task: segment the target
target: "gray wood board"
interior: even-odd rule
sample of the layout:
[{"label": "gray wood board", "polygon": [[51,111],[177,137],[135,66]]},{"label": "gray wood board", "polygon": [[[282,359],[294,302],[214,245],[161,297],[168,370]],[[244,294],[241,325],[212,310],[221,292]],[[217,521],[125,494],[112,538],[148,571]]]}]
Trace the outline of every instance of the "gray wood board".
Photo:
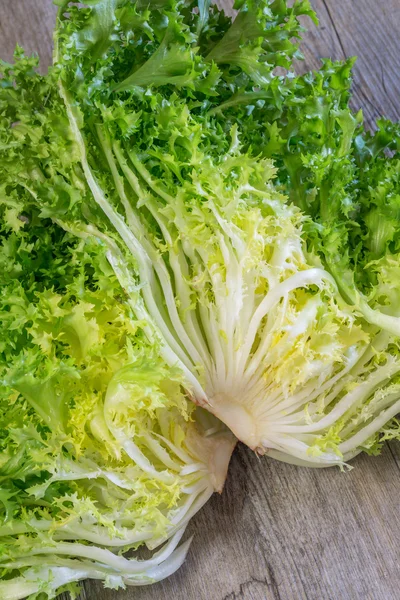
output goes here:
[{"label": "gray wood board", "polygon": [[[221,496],[216,495],[188,526],[188,535],[195,535],[187,561],[180,571],[167,580],[154,586],[118,591],[106,590],[97,582],[83,583],[82,600],[161,600],[168,598],[183,600],[397,600],[400,596],[400,502],[400,452],[398,444],[387,445],[380,457],[361,456],[353,461],[354,469],[344,474],[334,469],[318,470],[300,468],[257,457],[241,445],[234,454],[225,490]],[[354,82],[354,108],[362,108],[369,124],[382,115],[395,119],[400,118],[400,0],[313,0],[320,19],[320,28],[311,26],[302,48],[306,58],[304,68],[317,67],[321,57],[341,58],[358,54]],[[55,9],[49,0],[0,0],[0,57],[10,61],[16,42],[22,44],[29,52],[36,51],[41,55],[43,68],[50,62]]]}]

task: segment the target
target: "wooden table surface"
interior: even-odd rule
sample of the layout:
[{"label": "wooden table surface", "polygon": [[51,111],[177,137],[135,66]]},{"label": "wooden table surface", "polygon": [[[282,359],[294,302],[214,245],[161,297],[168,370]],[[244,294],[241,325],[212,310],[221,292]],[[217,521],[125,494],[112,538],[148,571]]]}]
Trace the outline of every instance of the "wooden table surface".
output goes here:
[{"label": "wooden table surface", "polygon": [[[215,495],[189,525],[187,533],[195,536],[186,562],[178,573],[158,585],[121,591],[104,590],[99,582],[84,582],[81,598],[91,600],[293,600],[400,600],[400,446],[393,444],[386,446],[380,457],[361,456],[353,461],[354,469],[344,474],[335,469],[313,470],[279,463],[270,459],[259,459],[243,446],[238,447],[232,460],[227,484],[222,496]],[[400,0],[311,0],[320,17],[320,29],[312,27],[303,46],[307,67],[317,67],[320,57],[329,56],[337,59],[352,55],[359,55],[354,82],[354,107],[362,107],[369,123],[383,114],[395,120],[400,118]],[[29,51],[37,51],[45,64],[51,60],[52,32],[55,15],[51,0],[0,0],[0,58],[10,59],[17,41]]]}]

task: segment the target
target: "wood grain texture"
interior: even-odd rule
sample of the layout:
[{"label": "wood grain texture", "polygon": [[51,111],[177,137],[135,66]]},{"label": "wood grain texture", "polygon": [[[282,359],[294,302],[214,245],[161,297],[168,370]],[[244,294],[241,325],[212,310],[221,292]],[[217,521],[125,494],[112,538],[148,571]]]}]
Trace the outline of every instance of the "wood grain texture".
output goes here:
[{"label": "wood grain texture", "polygon": [[[318,470],[300,468],[257,457],[244,447],[239,447],[233,457],[226,488],[221,496],[215,496],[190,524],[187,533],[195,538],[187,561],[181,570],[168,580],[154,586],[117,592],[103,589],[100,583],[84,582],[81,599],[90,600],[229,600],[398,600],[400,596],[400,477],[400,445],[391,444],[378,458],[362,456],[353,461],[354,470],[344,474],[332,469]],[[316,68],[321,57],[341,58],[356,54],[360,57],[355,70],[353,106],[363,108],[369,122],[383,114],[393,119],[400,117],[400,0],[312,0],[320,18],[320,29],[312,27],[303,45],[307,68]],[[49,0],[0,0],[0,57],[10,59],[17,40],[30,51],[38,51],[45,66],[51,59],[51,33],[56,11]]]},{"label": "wood grain texture", "polygon": [[41,60],[41,70],[44,71],[51,62],[53,45],[52,34],[55,21],[57,8],[53,5],[52,0],[0,0],[0,58],[7,61],[12,60],[14,50],[17,44],[22,45],[27,53],[38,53]]},{"label": "wood grain texture", "polygon": [[353,107],[357,109],[362,108],[367,121],[371,124],[383,115],[393,120],[400,118],[400,0],[311,0],[320,20],[319,28],[312,25],[303,45],[307,68],[317,68],[321,57],[340,59],[351,56],[357,56],[353,89],[354,94]]}]

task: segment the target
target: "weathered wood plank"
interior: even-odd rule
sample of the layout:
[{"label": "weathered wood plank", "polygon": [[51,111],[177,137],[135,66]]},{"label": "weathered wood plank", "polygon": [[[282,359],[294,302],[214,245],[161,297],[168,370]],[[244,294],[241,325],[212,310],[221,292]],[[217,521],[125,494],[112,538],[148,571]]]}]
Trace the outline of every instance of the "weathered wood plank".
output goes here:
[{"label": "weathered wood plank", "polygon": [[53,43],[52,36],[56,15],[57,8],[53,4],[52,0],[0,0],[0,58],[7,61],[11,61],[16,44],[22,44],[28,54],[34,52],[40,55],[42,71],[51,63]]},{"label": "weathered wood plank", "polygon": [[396,0],[343,0],[336,2],[329,0],[311,0],[320,20],[320,27],[311,26],[303,46],[307,67],[317,68],[321,57],[340,59],[351,56],[358,56],[355,71],[353,108],[363,108],[367,122],[371,123],[383,115],[392,119],[400,119],[400,43],[399,39],[400,23],[400,2]]},{"label": "weathered wood plank", "polygon": [[[215,496],[189,526],[188,535],[195,534],[189,557],[181,570],[168,580],[151,587],[120,592],[119,600],[151,600],[167,598],[182,600],[339,600],[398,600],[399,566],[398,537],[400,526],[398,504],[400,485],[397,468],[388,449],[378,458],[360,457],[353,462],[355,469],[345,474],[333,469],[321,470],[304,469],[260,459],[241,446],[235,453],[225,491],[221,497]],[[102,600],[114,600],[115,592],[101,589],[101,584],[91,582],[85,585],[88,599],[96,597]]]},{"label": "weathered wood plank", "polygon": [[[359,457],[353,462],[354,470],[344,474],[334,470],[303,469],[256,457],[241,446],[234,455],[226,488],[222,496],[215,496],[188,527],[188,535],[195,535],[187,562],[177,575],[155,586],[118,592],[103,589],[99,583],[85,582],[82,599],[115,600],[160,600],[166,598],[177,600],[382,600],[397,600],[400,594],[399,545],[400,445],[390,444],[379,458]],[[319,58],[325,56],[336,58],[357,54],[359,58],[355,73],[355,107],[363,106],[368,122],[383,114],[395,119],[400,116],[400,39],[400,2],[396,0],[312,0],[321,20],[320,29],[312,27],[303,46],[307,68],[318,67]],[[0,57],[10,59],[16,42],[22,43],[28,51],[38,51],[46,65],[51,59],[51,32],[56,12],[50,0],[0,0]]]}]

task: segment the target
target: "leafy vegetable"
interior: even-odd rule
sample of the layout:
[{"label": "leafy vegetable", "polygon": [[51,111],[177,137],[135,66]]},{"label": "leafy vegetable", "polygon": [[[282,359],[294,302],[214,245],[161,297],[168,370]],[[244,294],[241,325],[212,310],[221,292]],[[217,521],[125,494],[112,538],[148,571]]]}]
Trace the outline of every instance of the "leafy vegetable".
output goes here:
[{"label": "leafy vegetable", "polygon": [[[164,22],[157,9],[145,18],[150,34],[132,20],[129,41],[124,42],[127,28],[118,20],[127,3],[117,5],[107,51],[95,57],[91,43],[78,47],[70,42],[81,30],[83,13],[78,9],[60,23],[59,45],[61,89],[86,180],[96,202],[118,234],[117,243],[140,281],[145,309],[161,333],[165,360],[182,368],[197,404],[206,405],[251,447],[277,457],[310,464],[338,464],[379,440],[377,433],[399,410],[398,379],[399,366],[397,341],[376,328],[397,331],[397,319],[371,307],[363,296],[338,277],[333,249],[316,243],[315,225],[290,206],[272,182],[276,172],[270,161],[255,156],[266,147],[251,143],[252,128],[248,110],[231,119],[228,132],[223,109],[248,106],[247,94],[260,101],[258,122],[271,113],[270,124],[263,129],[276,136],[263,153],[275,157],[287,147],[282,130],[304,124],[305,134],[312,136],[312,123],[321,128],[316,99],[306,97],[315,88],[336,100],[334,123],[345,132],[336,152],[335,170],[346,167],[340,159],[358,122],[345,107],[351,63],[336,65],[326,62],[315,84],[310,76],[297,78],[275,76],[275,66],[288,67],[298,48],[292,41],[299,31],[298,15],[313,15],[308,3],[244,3],[234,25],[215,28],[215,12],[211,13],[210,26],[180,4],[173,5]],[[191,80],[157,79],[172,46],[181,58],[191,55]],[[285,162],[288,183],[292,172],[298,176],[298,144]],[[303,211],[309,189],[287,184],[291,202],[296,193]],[[91,11],[85,13],[84,28],[96,28]],[[134,73],[147,73],[147,89],[142,88]],[[198,87],[212,76],[214,83],[210,90]],[[129,288],[127,273],[119,275],[123,287]],[[346,306],[335,285],[355,307]],[[329,133],[332,117],[326,116],[325,128]],[[161,36],[157,27],[162,21],[166,30]],[[78,83],[77,70],[86,75]],[[317,255],[321,254],[328,271],[321,264]],[[330,223],[338,220],[333,210]],[[307,250],[303,240],[310,239]]]},{"label": "leafy vegetable", "polygon": [[[84,577],[101,578],[111,586],[149,582],[171,573],[183,561],[187,545],[175,549],[186,521],[223,482],[234,441],[202,408],[193,413],[182,391],[229,426],[236,436],[261,454],[308,466],[343,465],[360,451],[378,452],[384,440],[399,437],[400,382],[399,313],[399,127],[382,119],[375,134],[365,133],[361,114],[353,114],[348,105],[352,60],[340,64],[325,60],[319,72],[297,76],[289,69],[299,54],[300,16],[316,18],[308,2],[254,1],[236,3],[239,13],[234,23],[208,2],[93,0],[84,7],[60,1],[54,66],[45,78],[35,73],[36,62],[17,50],[15,65],[3,64],[0,94],[0,194],[4,235],[0,258],[3,273],[0,313],[2,328],[1,463],[3,518],[0,534],[4,574],[0,592],[9,599],[44,590],[50,593]],[[115,554],[145,543],[152,548],[168,538],[172,538],[154,558],[142,562]]]},{"label": "leafy vegetable", "polygon": [[[0,322],[1,334],[0,375],[0,566],[2,574],[0,595],[3,600],[19,599],[44,591],[50,598],[64,590],[74,591],[74,583],[85,578],[102,579],[109,588],[147,584],[164,578],[179,568],[185,558],[190,540],[177,547],[189,519],[203,506],[215,489],[221,489],[234,442],[231,436],[208,417],[192,407],[183,396],[181,372],[168,368],[158,355],[156,344],[150,347],[143,333],[143,324],[132,315],[106,257],[105,247],[89,240],[79,240],[29,209],[21,217],[10,216],[12,199],[2,207]],[[153,550],[170,537],[168,543],[146,561],[121,555],[144,544]]]},{"label": "leafy vegetable", "polygon": [[[17,49],[15,64],[2,63],[0,85],[1,332],[0,455],[0,535],[1,597],[10,600],[45,592],[50,597],[86,577],[101,579],[110,587],[148,583],[169,575],[183,562],[189,542],[177,547],[187,521],[223,483],[234,440],[214,415],[258,453],[306,466],[342,465],[362,450],[376,454],[385,440],[399,437],[400,383],[399,241],[400,127],[382,119],[375,134],[365,132],[361,115],[349,110],[352,59],[339,64],[326,59],[318,72],[297,76],[292,69],[293,59],[300,57],[301,17],[316,19],[308,1],[253,0],[237,2],[238,15],[233,22],[210,3],[179,0],[92,0],[83,6],[60,0],[54,66],[45,77],[36,72],[37,61]],[[151,550],[169,540],[151,559],[126,558],[122,555],[145,544]]]},{"label": "leafy vegetable", "polygon": [[[347,108],[350,65],[325,62],[320,73],[300,77],[276,75],[275,68],[290,66],[292,58],[298,55],[299,15],[314,16],[308,3],[244,2],[234,24],[215,9],[184,2],[155,4],[150,11],[129,1],[98,1],[83,8],[74,5],[61,9],[57,34],[56,67],[46,79],[32,73],[28,59],[22,58],[15,67],[5,67],[3,96],[13,96],[6,104],[3,170],[9,201],[17,204],[17,213],[32,205],[76,236],[100,240],[136,320],[142,321],[144,334],[170,367],[179,369],[191,397],[225,422],[240,439],[259,452],[301,464],[322,465],[341,464],[363,449],[377,448],[383,431],[397,431],[392,420],[400,408],[397,317],[381,307],[382,291],[376,297],[358,289],[351,270],[355,258],[341,251],[339,231],[353,231],[349,214],[334,207],[346,205],[340,185],[358,185],[348,174],[349,155],[353,131],[362,155],[389,138],[387,133],[375,138],[362,137],[359,121]],[[319,182],[329,174],[322,196]]]}]

